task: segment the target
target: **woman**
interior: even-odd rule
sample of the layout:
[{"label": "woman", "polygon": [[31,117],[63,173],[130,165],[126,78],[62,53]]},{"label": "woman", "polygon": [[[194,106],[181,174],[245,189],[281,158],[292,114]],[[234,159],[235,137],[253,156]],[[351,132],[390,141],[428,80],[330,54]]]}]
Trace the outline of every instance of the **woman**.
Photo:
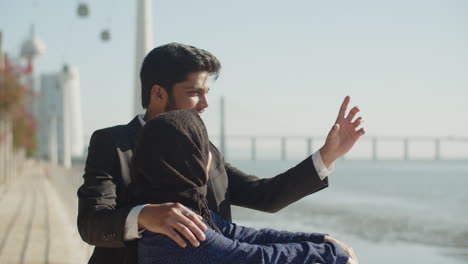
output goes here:
[{"label": "woman", "polygon": [[202,120],[194,110],[179,110],[165,113],[154,118],[145,125],[135,148],[132,163],[132,175],[134,194],[137,201],[141,203],[154,203],[179,202],[203,217],[209,228],[205,233],[206,239],[197,247],[189,246],[182,248],[169,238],[163,235],[145,231],[138,243],[138,263],[142,264],[157,263],[270,263],[312,263],[343,264],[347,263],[348,256],[340,247],[333,243],[324,241],[325,234],[311,233],[295,233],[268,229],[256,230],[252,228],[244,227],[226,221],[219,216],[209,211],[206,200],[208,172],[211,160],[208,135]]}]

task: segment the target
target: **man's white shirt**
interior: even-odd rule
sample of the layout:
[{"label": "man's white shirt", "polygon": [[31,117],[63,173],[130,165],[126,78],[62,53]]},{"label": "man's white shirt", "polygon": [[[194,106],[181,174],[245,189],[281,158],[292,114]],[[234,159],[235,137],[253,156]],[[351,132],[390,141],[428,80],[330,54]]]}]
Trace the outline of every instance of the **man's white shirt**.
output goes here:
[{"label": "man's white shirt", "polygon": [[[126,218],[124,236],[124,240],[128,241],[136,239],[141,238],[141,233],[138,229],[138,217],[141,211],[146,204],[133,207]],[[327,168],[323,162],[322,157],[321,159],[320,151],[316,151],[311,157],[315,168],[317,173],[319,177],[322,181],[326,178],[334,171],[334,162]],[[140,123],[143,127],[146,123],[144,119],[144,115],[140,114],[138,117]]]}]

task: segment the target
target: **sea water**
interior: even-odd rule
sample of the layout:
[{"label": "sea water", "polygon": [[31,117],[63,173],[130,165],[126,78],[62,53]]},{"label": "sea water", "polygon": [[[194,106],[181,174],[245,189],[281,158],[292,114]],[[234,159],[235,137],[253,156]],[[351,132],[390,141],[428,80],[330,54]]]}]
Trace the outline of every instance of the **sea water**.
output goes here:
[{"label": "sea water", "polygon": [[[335,170],[329,177],[329,187],[303,199],[274,214],[265,213],[238,207],[233,208],[233,221],[239,224],[260,228],[268,227],[282,230],[327,233],[353,247],[358,257],[360,263],[370,264],[411,263],[429,263],[468,264],[468,161],[373,161],[341,160],[335,163]],[[231,164],[245,172],[262,177],[272,177],[295,165],[300,161],[231,161]]]}]

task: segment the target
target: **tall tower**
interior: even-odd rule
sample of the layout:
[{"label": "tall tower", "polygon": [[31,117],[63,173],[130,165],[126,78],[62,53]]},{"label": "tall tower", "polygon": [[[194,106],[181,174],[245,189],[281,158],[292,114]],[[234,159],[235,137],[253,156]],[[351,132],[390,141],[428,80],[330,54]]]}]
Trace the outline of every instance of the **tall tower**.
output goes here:
[{"label": "tall tower", "polygon": [[31,25],[29,37],[23,42],[21,49],[21,56],[27,60],[28,64],[32,67],[33,60],[38,56],[44,54],[46,48],[44,44],[41,40],[37,38],[35,32],[34,25]]},{"label": "tall tower", "polygon": [[[31,91],[35,92],[34,75],[34,71],[33,62],[36,57],[44,54],[46,49],[45,44],[41,40],[36,37],[34,25],[31,25],[30,34],[28,38],[23,41],[21,48],[21,57],[26,59],[27,63],[26,76],[26,85]],[[27,100],[29,100],[26,103],[28,112],[32,114],[37,118],[38,110],[38,98],[34,96],[34,92]]]},{"label": "tall tower", "polygon": [[38,119],[39,123],[39,143],[38,148],[40,157],[47,158],[54,163],[58,161],[65,167],[70,168],[72,157],[78,157],[82,156],[84,149],[80,96],[80,91],[79,72],[77,68],[65,65],[62,71],[55,73],[41,75],[41,92],[39,108],[39,115]]},{"label": "tall tower", "polygon": [[84,147],[81,104],[80,77],[78,68],[64,65],[61,75],[62,86],[64,91],[63,100],[63,111],[68,121],[69,148],[70,155],[73,157],[79,157],[83,155]]},{"label": "tall tower", "polygon": [[133,113],[134,115],[143,113],[143,108],[141,105],[141,85],[139,76],[141,65],[145,56],[150,50],[153,46],[152,23],[152,9],[151,0],[137,0],[137,13],[136,20],[137,18],[136,29],[136,42],[135,63],[134,86],[133,109]]}]

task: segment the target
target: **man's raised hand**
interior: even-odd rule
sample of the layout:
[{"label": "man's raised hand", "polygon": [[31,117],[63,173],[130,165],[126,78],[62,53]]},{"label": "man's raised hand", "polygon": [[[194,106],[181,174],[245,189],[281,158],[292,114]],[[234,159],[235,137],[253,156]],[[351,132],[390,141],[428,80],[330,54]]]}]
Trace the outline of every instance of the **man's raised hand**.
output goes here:
[{"label": "man's raised hand", "polygon": [[321,157],[326,167],[329,167],[333,162],[347,153],[353,146],[361,136],[365,134],[365,129],[363,128],[358,129],[363,122],[362,116],[354,119],[361,109],[356,106],[351,109],[346,117],[346,111],[351,97],[346,96],[341,106],[335,123],[327,136],[325,144],[320,150]]}]

